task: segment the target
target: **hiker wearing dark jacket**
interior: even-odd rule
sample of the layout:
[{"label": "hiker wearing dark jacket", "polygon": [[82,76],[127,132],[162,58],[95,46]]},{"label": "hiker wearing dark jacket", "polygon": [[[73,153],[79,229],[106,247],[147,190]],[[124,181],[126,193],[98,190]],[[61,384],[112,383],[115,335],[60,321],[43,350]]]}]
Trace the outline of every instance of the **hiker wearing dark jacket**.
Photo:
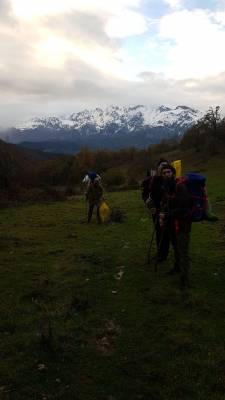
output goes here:
[{"label": "hiker wearing dark jacket", "polygon": [[103,191],[103,189],[98,179],[93,179],[95,180],[91,181],[88,187],[86,194],[86,200],[87,200],[89,204],[88,217],[88,224],[91,220],[94,208],[96,205],[97,215],[97,219],[98,223],[101,223],[101,220],[99,212],[100,205],[102,201]]},{"label": "hiker wearing dark jacket", "polygon": [[167,232],[163,232],[162,228],[159,223],[159,217],[161,201],[163,193],[162,186],[163,188],[163,180],[161,172],[163,166],[168,165],[168,161],[164,159],[160,159],[156,166],[156,174],[152,177],[151,182],[148,189],[148,194],[146,190],[147,200],[146,198],[145,203],[152,213],[152,217],[156,233],[157,254],[155,255],[156,262],[161,262],[167,259],[168,254],[169,250],[169,244],[170,242],[168,237]]},{"label": "hiker wearing dark jacket", "polygon": [[145,203],[149,197],[150,190],[153,177],[150,172],[151,171],[147,170],[147,174],[146,178],[144,178],[141,184],[142,193],[141,194],[142,198],[144,202]]},{"label": "hiker wearing dark jacket", "polygon": [[162,168],[163,186],[163,193],[160,208],[159,223],[163,230],[169,238],[173,246],[175,259],[173,270],[169,271],[170,274],[180,273],[181,281],[181,287],[184,288],[188,286],[188,279],[190,263],[189,258],[189,247],[191,227],[191,216],[190,211],[192,207],[192,201],[191,196],[185,184],[183,183],[178,183],[175,179],[175,169],[171,166],[165,166]]}]

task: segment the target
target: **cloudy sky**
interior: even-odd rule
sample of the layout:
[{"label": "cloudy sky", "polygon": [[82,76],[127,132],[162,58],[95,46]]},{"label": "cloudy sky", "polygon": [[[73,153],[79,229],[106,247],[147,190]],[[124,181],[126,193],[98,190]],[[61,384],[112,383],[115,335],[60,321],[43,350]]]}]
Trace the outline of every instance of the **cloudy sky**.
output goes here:
[{"label": "cloudy sky", "polygon": [[219,105],[225,110],[225,0],[35,0],[0,0],[0,126],[9,126],[30,116],[39,115],[68,113],[98,106],[143,104],[150,105],[176,105],[180,104],[197,107],[204,111],[211,106]]}]

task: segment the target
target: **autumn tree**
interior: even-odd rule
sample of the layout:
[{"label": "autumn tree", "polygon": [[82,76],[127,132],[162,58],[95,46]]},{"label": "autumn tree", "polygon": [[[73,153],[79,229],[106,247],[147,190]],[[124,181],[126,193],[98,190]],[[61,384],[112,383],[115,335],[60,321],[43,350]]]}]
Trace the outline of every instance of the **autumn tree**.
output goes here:
[{"label": "autumn tree", "polygon": [[204,116],[202,121],[205,125],[210,131],[214,138],[218,138],[217,137],[218,128],[221,122],[220,109],[219,105],[218,107],[217,105],[214,110],[212,107],[211,107]]}]

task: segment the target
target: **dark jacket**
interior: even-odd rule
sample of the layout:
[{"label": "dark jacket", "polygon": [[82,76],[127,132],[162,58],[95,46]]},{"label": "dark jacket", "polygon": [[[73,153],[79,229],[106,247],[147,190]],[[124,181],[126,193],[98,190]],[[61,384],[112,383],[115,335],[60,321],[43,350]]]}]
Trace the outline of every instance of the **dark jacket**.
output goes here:
[{"label": "dark jacket", "polygon": [[157,176],[157,175],[153,177],[152,180],[149,192],[149,196],[151,199],[151,207],[157,208],[156,209],[158,213],[160,210],[162,198],[164,194],[164,190],[163,186],[164,184],[163,179],[161,176]]},{"label": "dark jacket", "polygon": [[86,194],[86,198],[89,202],[91,204],[99,204],[103,194],[103,190],[102,186],[98,183],[96,184],[92,182],[91,182],[88,187]]},{"label": "dark jacket", "polygon": [[176,224],[176,231],[189,232],[191,228],[191,215],[192,201],[191,196],[185,184],[183,183],[178,183],[178,185],[174,179],[172,181],[164,183],[163,190],[164,192],[162,196],[160,211],[165,214],[165,224],[173,230],[174,228],[174,223]]},{"label": "dark jacket", "polygon": [[191,224],[191,219],[192,199],[190,194],[185,184],[181,183],[178,183],[174,180],[168,182],[164,182],[164,185],[162,187],[163,192],[162,197],[160,209],[161,212],[164,213],[169,221],[176,220],[180,223],[180,226],[188,224]]},{"label": "dark jacket", "polygon": [[151,184],[153,179],[151,176],[147,176],[142,182],[141,184],[142,192],[142,198],[145,203],[146,201],[149,197],[150,192],[151,188]]}]

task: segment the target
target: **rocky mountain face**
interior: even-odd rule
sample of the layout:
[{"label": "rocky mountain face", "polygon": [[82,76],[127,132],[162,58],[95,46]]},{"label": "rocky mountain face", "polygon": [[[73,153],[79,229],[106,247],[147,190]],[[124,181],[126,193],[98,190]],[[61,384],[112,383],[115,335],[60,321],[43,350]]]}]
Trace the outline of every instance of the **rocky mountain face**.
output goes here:
[{"label": "rocky mountain face", "polygon": [[134,146],[139,148],[143,148],[151,144],[160,142],[164,138],[168,139],[174,137],[178,137],[203,116],[201,112],[186,106],[168,107],[162,106],[155,108],[138,105],[134,107],[120,107],[112,106],[105,109],[97,108],[93,110],[86,110],[66,116],[56,117],[34,118],[27,121],[7,131],[6,141],[19,144],[29,148],[38,149],[48,152],[59,153],[72,153],[85,146],[95,149],[98,148],[111,148],[118,149],[123,147]]}]

